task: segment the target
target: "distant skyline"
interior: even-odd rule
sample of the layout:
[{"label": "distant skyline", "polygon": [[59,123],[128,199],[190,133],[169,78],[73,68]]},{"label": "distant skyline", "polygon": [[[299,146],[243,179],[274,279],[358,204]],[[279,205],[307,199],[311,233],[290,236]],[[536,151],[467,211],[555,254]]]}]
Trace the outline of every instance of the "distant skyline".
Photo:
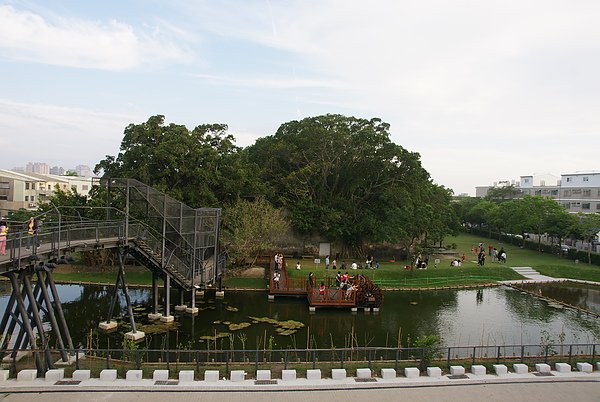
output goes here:
[{"label": "distant skyline", "polygon": [[600,128],[600,46],[600,2],[579,0],[552,2],[537,0],[483,2],[432,0],[417,2],[398,0],[355,1],[351,0],[231,0],[219,1],[167,0],[80,1],[0,0],[0,167],[8,169],[41,160],[53,166],[95,165],[107,155],[117,155],[125,126],[144,122],[154,114],[165,114],[167,123],[185,124],[189,129],[204,123],[227,123],[239,146],[249,146],[259,137],[272,135],[282,123],[331,112],[364,118],[378,117],[391,124],[391,137],[394,142],[421,155],[421,162],[434,181],[461,193],[475,194],[475,187],[538,172],[555,174],[599,170]]}]

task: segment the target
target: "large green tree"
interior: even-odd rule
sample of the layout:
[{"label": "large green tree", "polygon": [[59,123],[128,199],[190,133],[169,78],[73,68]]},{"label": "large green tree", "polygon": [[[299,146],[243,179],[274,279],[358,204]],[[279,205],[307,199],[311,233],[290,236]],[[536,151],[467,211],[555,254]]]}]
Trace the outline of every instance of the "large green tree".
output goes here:
[{"label": "large green tree", "polygon": [[[260,176],[268,186],[268,196],[275,205],[285,207],[289,212],[293,227],[304,235],[315,233],[342,244],[349,253],[359,254],[366,243],[385,241],[396,243],[408,238],[416,239],[423,236],[430,227],[435,227],[436,237],[445,230],[435,220],[440,211],[434,210],[443,204],[444,214],[455,214],[451,208],[446,208],[450,201],[445,190],[437,189],[431,182],[428,174],[422,167],[417,153],[410,152],[390,140],[389,125],[379,119],[363,119],[330,114],[282,124],[275,135],[258,139],[254,145],[248,148],[248,155],[251,162],[260,167]],[[445,218],[444,222],[454,221]]]},{"label": "large green tree", "polygon": [[225,124],[205,124],[189,130],[183,125],[171,124],[165,125],[163,115],[151,116],[146,123],[128,125],[125,129],[119,153],[116,157],[108,155],[95,168],[96,172],[104,171],[104,177],[121,177],[134,178],[163,191],[175,198],[193,207],[210,206],[219,206],[226,202],[233,202],[244,194],[253,193],[252,186],[257,184],[252,180],[254,170],[244,160],[244,154],[234,143],[234,137],[226,132],[228,128]]}]

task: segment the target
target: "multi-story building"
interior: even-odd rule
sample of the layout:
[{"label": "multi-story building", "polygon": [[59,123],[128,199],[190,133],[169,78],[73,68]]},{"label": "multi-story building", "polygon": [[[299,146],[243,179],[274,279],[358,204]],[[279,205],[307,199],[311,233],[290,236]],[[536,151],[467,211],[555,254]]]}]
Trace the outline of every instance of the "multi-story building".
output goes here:
[{"label": "multi-story building", "polygon": [[[521,176],[519,182],[514,186],[518,187],[521,193],[520,197],[527,195],[535,195],[550,198],[555,200],[567,209],[569,212],[600,213],[600,171],[592,171],[588,172],[579,172],[564,174],[559,177],[549,174],[540,174]],[[476,196],[481,197],[485,197],[489,189],[495,186],[482,186],[476,188]]]},{"label": "multi-story building", "polygon": [[35,210],[40,202],[45,202],[52,193],[58,189],[65,191],[73,190],[82,195],[88,195],[92,185],[92,178],[72,176],[45,175],[33,173],[22,173],[0,169],[0,216],[6,216],[9,210],[17,210],[22,209]]},{"label": "multi-story building", "polygon": [[49,174],[49,167],[46,163],[34,162],[36,163],[29,162],[26,166],[25,170],[27,174],[28,173]]},{"label": "multi-story building", "polygon": [[90,167],[86,165],[77,165],[75,168],[75,172],[76,172],[78,176],[86,177],[90,177],[92,173],[92,172]]}]

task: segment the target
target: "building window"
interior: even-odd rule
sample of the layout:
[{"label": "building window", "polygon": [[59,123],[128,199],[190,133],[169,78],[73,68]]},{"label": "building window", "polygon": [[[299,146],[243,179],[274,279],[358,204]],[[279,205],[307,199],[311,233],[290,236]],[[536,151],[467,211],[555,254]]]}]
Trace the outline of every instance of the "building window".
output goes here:
[{"label": "building window", "polygon": [[34,198],[33,194],[30,198],[30,201],[33,202],[34,202]]},{"label": "building window", "polygon": [[571,177],[567,177],[566,180],[566,182],[571,182],[572,178]]},{"label": "building window", "polygon": [[32,183],[31,185],[31,189],[34,190],[35,190],[35,183]]},{"label": "building window", "polygon": [[582,193],[582,189],[573,189],[572,192],[573,195],[580,195]]},{"label": "building window", "polygon": [[76,191],[77,191],[77,186],[75,185],[71,185],[71,190]]},{"label": "building window", "polygon": [[52,190],[51,186],[49,183],[47,186],[47,190],[50,190],[48,191]]},{"label": "building window", "polygon": [[535,194],[536,196],[540,196],[542,193],[542,191],[540,190],[535,190]]},{"label": "building window", "polygon": [[596,210],[600,210],[600,203],[599,203],[597,204],[596,205]]},{"label": "building window", "polygon": [[571,195],[571,190],[564,190],[563,195],[563,196],[568,197],[572,196]]},{"label": "building window", "polygon": [[524,181],[524,183],[529,183],[529,179],[527,178],[525,178]]},{"label": "building window", "polygon": [[87,191],[88,189],[88,185],[82,185],[82,191]]},{"label": "building window", "polygon": [[583,182],[588,182],[589,181],[589,177],[583,177]]},{"label": "building window", "polygon": [[[0,189],[10,189],[10,183],[8,182],[0,182]],[[599,191],[600,193],[600,190]]]},{"label": "building window", "polygon": [[582,196],[583,195],[585,197],[590,197],[591,195],[591,190],[589,189],[585,189],[584,188]]},{"label": "building window", "polygon": [[569,209],[570,207],[570,203],[566,202],[568,203],[563,203],[563,207],[566,209]]},{"label": "building window", "polygon": [[28,190],[30,189],[30,183],[26,182],[25,185],[25,189]]},{"label": "building window", "polygon": [[590,203],[583,203],[581,204],[582,208],[582,209],[587,210],[591,209],[590,208]]},{"label": "building window", "polygon": [[[0,195],[0,200],[8,200],[8,196],[6,195]],[[600,204],[598,205],[599,207],[600,205]]]},{"label": "building window", "polygon": [[28,202],[29,200],[29,196],[25,196],[25,201]]},{"label": "building window", "polygon": [[550,191],[550,194],[553,196],[558,196],[558,190],[556,189],[554,189]]}]

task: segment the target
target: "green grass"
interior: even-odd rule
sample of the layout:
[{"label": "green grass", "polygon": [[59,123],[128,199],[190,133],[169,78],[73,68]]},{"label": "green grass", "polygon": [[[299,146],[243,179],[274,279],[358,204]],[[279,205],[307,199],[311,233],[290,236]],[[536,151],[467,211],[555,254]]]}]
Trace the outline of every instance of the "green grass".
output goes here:
[{"label": "green grass", "polygon": [[[385,289],[404,288],[422,288],[488,284],[503,280],[522,279],[523,277],[509,268],[526,266],[534,268],[543,275],[559,278],[568,278],[600,282],[600,267],[581,262],[579,263],[553,255],[541,253],[483,237],[466,234],[448,237],[444,240],[443,245],[456,244],[457,255],[465,254],[467,259],[461,268],[453,268],[449,266],[452,257],[442,257],[439,266],[434,268],[433,257],[427,270],[405,270],[404,266],[411,263],[407,261],[381,261],[381,268],[377,270],[350,270],[351,259],[346,260],[348,267],[347,271],[352,275],[359,274],[366,275]],[[88,269],[84,272],[54,272],[55,281],[66,282],[85,282],[114,284],[117,272],[92,272]],[[310,271],[315,274],[317,283],[327,277],[334,278],[337,271],[341,269],[341,261],[339,261],[337,270],[324,270],[324,263],[316,265],[312,259],[301,260],[302,270],[294,269],[297,260],[287,260],[290,277],[307,278]],[[486,251],[488,243],[499,249],[503,246],[509,259],[506,264],[493,263],[488,256],[484,267],[479,267],[476,263],[477,256],[470,249],[477,245],[481,242],[485,243]],[[266,289],[267,281],[262,278],[250,278],[237,277],[225,279],[224,285],[228,288],[251,289]],[[151,285],[151,274],[149,270],[139,268],[127,271],[127,283],[131,285]]]},{"label": "green grass", "polygon": [[[600,282],[600,266],[592,265],[583,262],[575,263],[574,261],[554,255],[521,248],[510,244],[500,242],[496,239],[491,239],[483,237],[466,234],[462,234],[455,237],[447,237],[444,241],[444,245],[455,243],[457,244],[457,251],[460,253],[464,252],[470,260],[476,259],[475,255],[470,251],[471,247],[481,242],[485,243],[486,249],[488,244],[495,246],[498,250],[503,246],[507,254],[507,267],[531,267],[544,275],[559,278],[565,278],[585,280]],[[496,264],[486,262],[486,266]]]},{"label": "green grass", "polygon": [[[411,263],[405,261],[387,262],[381,262],[381,268],[377,270],[373,269],[347,270],[351,275],[361,274],[368,277],[384,288],[392,289],[401,287],[418,288],[471,285],[495,283],[502,280],[519,279],[523,277],[506,266],[498,264],[490,264],[480,268],[475,262],[468,260],[460,267],[450,267],[451,258],[441,259],[437,268],[431,261],[429,268],[425,270],[405,270],[404,266]],[[308,277],[309,272],[313,272],[318,282],[327,277],[335,277],[336,270],[325,270],[322,264],[318,267],[310,260],[301,261],[302,270],[289,269],[290,277]]]}]

